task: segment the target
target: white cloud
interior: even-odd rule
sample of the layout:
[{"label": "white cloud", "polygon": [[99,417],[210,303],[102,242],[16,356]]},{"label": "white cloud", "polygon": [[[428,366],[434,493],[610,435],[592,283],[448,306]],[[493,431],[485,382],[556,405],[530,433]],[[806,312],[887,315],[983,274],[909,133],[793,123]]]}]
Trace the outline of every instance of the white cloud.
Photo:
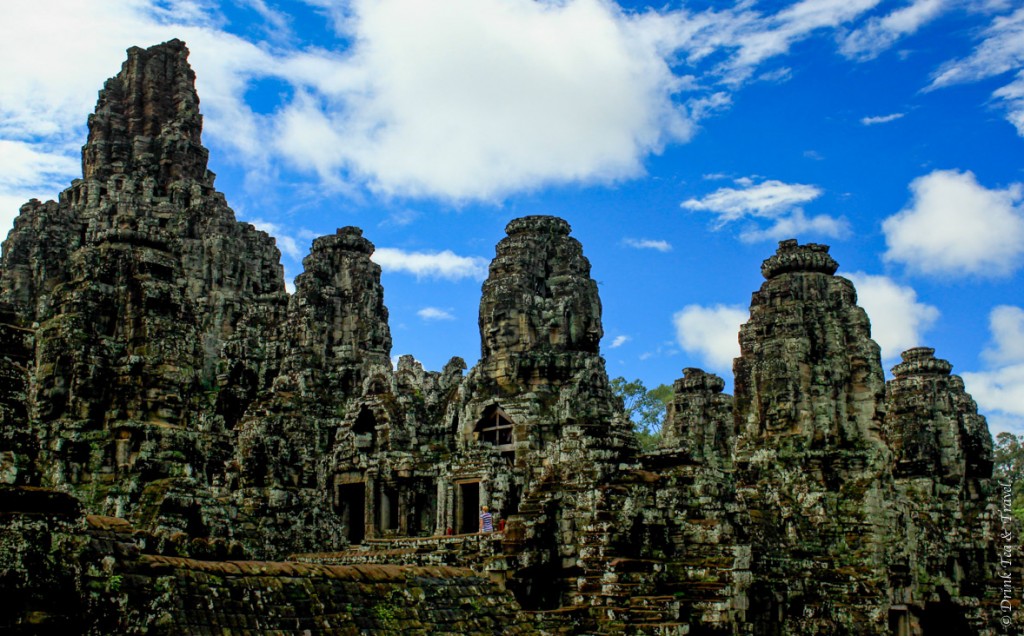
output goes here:
[{"label": "white cloud", "polygon": [[843,55],[853,59],[864,60],[872,59],[891,46],[902,37],[915,33],[920,27],[941,15],[952,4],[947,0],[913,0],[910,4],[894,11],[883,17],[875,17],[870,19],[861,27],[846,35],[842,42],[840,49]]},{"label": "white cloud", "polygon": [[189,60],[197,75],[196,85],[204,115],[204,138],[214,141],[233,151],[228,157],[252,169],[262,169],[270,159],[273,146],[268,140],[267,129],[271,127],[271,117],[255,114],[245,99],[253,79],[285,75],[292,71],[286,60],[280,60],[256,45],[231,34],[205,29],[186,29],[176,36],[185,40],[190,50]]},{"label": "white cloud", "polygon": [[765,217],[772,217],[799,204],[814,200],[822,194],[821,190],[814,186],[801,184],[788,184],[775,180],[768,180],[755,185],[749,177],[737,180],[740,188],[724,187],[700,199],[692,198],[681,204],[683,208],[696,211],[709,211],[718,215],[718,227],[746,216]]},{"label": "white cloud", "polygon": [[673,315],[677,342],[687,352],[699,356],[712,371],[731,372],[733,359],[739,356],[740,352],[738,337],[740,326],[749,318],[749,312],[742,307],[719,305],[708,307],[697,305],[689,305]]},{"label": "white cloud", "polygon": [[438,252],[409,252],[396,248],[377,248],[371,257],[386,272],[401,272],[413,274],[418,278],[439,278],[453,280],[468,278],[483,280],[487,274],[487,260],[481,257],[460,256],[449,250]]},{"label": "white cloud", "polygon": [[383,220],[378,224],[382,227],[392,226],[395,227],[403,227],[411,224],[417,220],[420,216],[419,212],[415,210],[405,208],[403,209],[395,210],[389,213],[387,218]]},{"label": "white cloud", "polygon": [[821,197],[822,191],[815,186],[803,184],[789,184],[776,180],[767,180],[757,183],[751,176],[734,180],[738,187],[723,187],[701,198],[691,198],[680,204],[684,209],[710,212],[718,216],[712,227],[719,230],[728,223],[745,218],[766,219],[771,220],[768,228],[753,224],[741,231],[740,239],[746,242],[784,239],[809,233],[832,238],[842,238],[849,234],[849,224],[845,219],[822,215],[808,217],[798,205]]},{"label": "white cloud", "polygon": [[750,243],[771,240],[779,240],[812,234],[825,237],[840,239],[849,235],[850,231],[849,223],[844,218],[836,218],[825,215],[807,217],[801,209],[797,208],[788,215],[774,218],[771,226],[765,229],[745,229],[740,234],[740,240]]},{"label": "white cloud", "polygon": [[1018,8],[1013,14],[996,16],[991,24],[981,35],[981,42],[967,58],[947,62],[934,73],[928,91],[962,83],[974,82],[1010,72],[1017,72],[1016,80],[992,93],[995,99],[1002,102],[1007,111],[1007,118],[1016,128],[1019,135],[1024,136],[1024,8]]},{"label": "white cloud", "polygon": [[956,84],[976,81],[1019,69],[1024,63],[1024,8],[1019,8],[1013,14],[996,16],[991,24],[981,35],[982,41],[969,57],[959,60],[952,60],[941,66],[934,74],[928,89],[934,89]]},{"label": "white cloud", "polygon": [[30,189],[38,182],[62,182],[68,180],[81,172],[80,159],[60,152],[46,152],[37,145],[33,145],[25,142],[0,139],[0,185],[4,190],[17,189]]},{"label": "white cloud", "polygon": [[264,0],[236,0],[247,6],[260,15],[270,28],[268,31],[281,33],[283,35],[290,33],[290,18],[285,14],[269,7]]},{"label": "white cloud", "polygon": [[620,347],[630,340],[632,339],[628,336],[624,335],[620,335],[615,337],[611,344],[609,346],[610,349],[614,349]]},{"label": "white cloud", "polygon": [[758,78],[759,81],[778,83],[782,83],[792,79],[792,69],[788,67],[782,67],[772,71],[761,74]]},{"label": "white cloud", "polygon": [[[49,145],[37,152],[79,146],[97,89],[122,61],[124,48],[180,37],[189,43],[205,116],[207,140],[232,152],[221,154],[256,174],[270,174],[281,163],[315,174],[322,183],[340,190],[365,185],[384,195],[496,200],[512,192],[561,183],[613,181],[642,175],[644,158],[672,142],[690,139],[698,121],[731,106],[731,91],[766,60],[787,53],[792,44],[818,31],[850,24],[875,6],[879,0],[803,0],[772,14],[758,13],[746,1],[730,9],[692,13],[686,10],[628,12],[606,0],[436,0],[355,0],[344,5],[323,0],[306,1],[333,18],[340,40],[351,44],[347,50],[296,49],[286,15],[264,0],[241,0],[241,4],[262,17],[265,26],[284,34],[257,44],[222,30],[228,21],[211,2],[126,0],[85,3],[62,0],[10,0],[0,36],[0,138],[34,142],[43,135]],[[272,112],[255,113],[246,101],[247,90],[263,78],[282,82],[282,100]],[[905,29],[927,6],[920,1],[879,21]],[[780,67],[762,78],[781,81],[789,69]],[[680,57],[696,75],[679,75]],[[1010,104],[1015,90],[1010,85],[1000,96]],[[992,26],[992,33],[1005,33],[1010,27]],[[695,68],[704,59],[712,69]]]},{"label": "white cloud", "polygon": [[1006,431],[1024,435],[1024,308],[1002,304],[991,311],[989,324],[992,345],[982,353],[982,358],[993,367],[987,370],[961,373],[967,389],[986,415],[993,433]]},{"label": "white cloud", "polygon": [[922,335],[939,319],[940,313],[936,307],[918,301],[916,291],[911,287],[900,285],[888,277],[855,272],[842,274],[854,283],[857,290],[858,303],[870,317],[872,337],[880,346],[882,359],[888,361],[897,359],[903,351],[921,345]]},{"label": "white cloud", "polygon": [[1024,255],[1024,213],[1020,204],[1024,191],[1019,183],[1002,190],[990,190],[979,184],[973,173],[950,170],[937,170],[913,181],[910,186],[913,198],[904,210],[886,219],[882,225],[888,247],[883,259],[902,263],[914,271],[930,275],[977,276],[1000,276],[1010,274],[1018,268]]},{"label": "white cloud", "polygon": [[861,125],[869,126],[884,123],[888,123],[904,117],[904,113],[895,113],[887,115],[881,116],[863,117],[860,121]]},{"label": "white cloud", "polygon": [[[669,53],[681,51],[692,68],[709,59],[718,60],[708,75],[729,86],[735,87],[748,79],[764,61],[788,53],[792,45],[823,29],[836,28],[855,20],[878,4],[880,0],[802,0],[771,14],[764,14],[754,9],[755,2],[740,2],[731,8],[691,13],[684,10],[661,13],[648,12],[642,21],[649,30],[659,34]],[[788,78],[787,69],[780,68],[758,78],[770,81],[782,81]]]},{"label": "white cloud", "polygon": [[1004,431],[1024,435],[1024,309],[1016,306],[1001,305],[994,307],[989,316],[990,346],[983,351],[981,356],[990,367],[986,370],[961,373],[966,387],[986,417],[993,434]]},{"label": "white cloud", "polygon": [[728,93],[720,91],[709,95],[697,98],[692,98],[687,101],[687,109],[690,114],[692,120],[696,122],[727,109],[732,104],[732,98]]},{"label": "white cloud", "polygon": [[[644,24],[621,13],[615,4],[592,0],[551,3],[528,0],[448,0],[426,3],[415,0],[355,1],[345,26],[356,45],[324,75],[307,77],[311,94],[285,107],[277,144],[285,156],[322,175],[348,170],[376,190],[388,195],[433,196],[454,199],[497,199],[507,193],[553,183],[614,180],[643,174],[642,158],[670,141],[689,138],[693,127],[671,100],[679,85],[663,55],[662,46]],[[311,157],[302,141],[311,137],[346,142],[329,144]]]},{"label": "white cloud", "polygon": [[159,27],[155,17],[139,2],[114,2],[93,3],[20,0],[5,2],[4,20],[0,21],[0,76],[5,78],[0,84],[0,135],[15,139],[27,139],[37,135],[58,135],[70,129],[78,133],[84,129],[85,116],[95,103],[97,90],[108,76],[121,65],[125,49],[141,40],[152,39]]},{"label": "white cloud", "polygon": [[996,412],[983,413],[986,418],[989,430],[994,437],[1003,432],[1008,432],[1015,435],[1024,435],[1024,416],[1014,416]]},{"label": "white cloud", "polygon": [[[99,4],[66,0],[8,0],[0,36],[0,138],[34,142],[43,135],[50,147],[80,146],[97,87],[120,65],[126,48],[178,37],[188,42],[203,107],[208,143],[230,151],[221,155],[263,178],[285,165],[309,172],[332,189],[346,191],[362,185],[384,195],[436,197],[453,200],[498,200],[510,193],[552,184],[614,181],[642,175],[644,159],[672,142],[689,140],[698,121],[730,107],[732,90],[765,60],[786,53],[791,45],[818,30],[847,24],[874,6],[878,0],[803,0],[772,14],[760,14],[748,2],[722,11],[653,10],[629,12],[606,0],[398,0],[306,1],[330,18],[347,49],[297,48],[288,15],[265,0],[240,0],[240,5],[260,16],[270,40],[256,43],[224,31],[229,22],[214,3],[189,0],[107,0]],[[257,79],[281,82],[281,101],[268,112],[255,113],[245,99]],[[763,78],[785,80],[787,69],[781,68]],[[684,57],[691,75],[676,73]]]},{"label": "white cloud", "polygon": [[739,13],[726,12],[719,15],[704,37],[708,40],[704,48],[714,50],[715,45],[737,47],[736,53],[722,68],[728,82],[735,84],[745,81],[759,64],[770,58],[787,53],[793,44],[804,39],[817,30],[838,27],[857,18],[878,4],[880,0],[803,0],[781,10],[773,15],[764,17],[748,9],[749,4],[741,3]]},{"label": "white cloud", "polygon": [[4,237],[13,226],[13,221],[22,205],[32,198],[36,198],[42,201],[55,198],[55,194],[72,178],[81,171],[80,160],[72,157],[58,149],[53,152],[48,152],[40,145],[33,145],[25,142],[0,139],[0,237]]},{"label": "white cloud", "polygon": [[447,320],[454,320],[454,316],[450,311],[434,307],[425,307],[417,311],[417,315],[424,320],[428,321]]},{"label": "white cloud", "polygon": [[1024,363],[999,368],[993,371],[977,372],[968,372],[961,374],[967,388],[982,410],[997,411],[1010,416],[1024,417]]},{"label": "white cloud", "polygon": [[992,346],[983,351],[982,356],[989,363],[995,365],[1003,364],[1024,363],[1024,308],[1006,305],[1001,305],[994,308],[990,313],[989,322],[992,339]]},{"label": "white cloud", "polygon": [[624,238],[623,243],[628,246],[638,249],[651,249],[662,252],[668,252],[672,250],[672,247],[670,243],[664,240],[640,239]]},{"label": "white cloud", "polygon": [[1024,70],[1017,74],[1015,81],[995,91],[992,95],[1001,100],[1004,104],[1007,111],[1007,118],[1010,122],[1016,128],[1019,135],[1024,137]]}]

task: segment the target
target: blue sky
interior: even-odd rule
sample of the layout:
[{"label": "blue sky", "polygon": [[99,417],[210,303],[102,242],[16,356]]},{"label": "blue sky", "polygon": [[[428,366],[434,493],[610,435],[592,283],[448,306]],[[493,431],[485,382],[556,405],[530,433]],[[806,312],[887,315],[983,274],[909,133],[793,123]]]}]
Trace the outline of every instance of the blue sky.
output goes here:
[{"label": "blue sky", "polygon": [[1011,0],[805,0],[798,2],[621,3],[597,0],[304,0],[102,0],[5,0],[0,10],[0,229],[5,233],[24,200],[52,198],[80,173],[79,152],[99,87],[120,68],[127,46],[147,46],[176,37],[187,42],[197,77],[211,166],[236,215],[275,235],[290,282],[315,236],[356,224],[377,247],[396,354],[411,353],[429,369],[440,369],[452,354],[474,363],[479,354],[477,307],[486,267],[508,220],[526,214],[554,214],[569,220],[590,261],[603,298],[605,337],[602,346],[610,374],[642,379],[649,386],[672,382],[685,366],[703,367],[731,380],[731,363],[751,293],[761,285],[759,265],[784,238],[827,243],[867,309],[888,370],[906,347],[925,345],[953,363],[995,431],[1024,429],[1024,8]]}]

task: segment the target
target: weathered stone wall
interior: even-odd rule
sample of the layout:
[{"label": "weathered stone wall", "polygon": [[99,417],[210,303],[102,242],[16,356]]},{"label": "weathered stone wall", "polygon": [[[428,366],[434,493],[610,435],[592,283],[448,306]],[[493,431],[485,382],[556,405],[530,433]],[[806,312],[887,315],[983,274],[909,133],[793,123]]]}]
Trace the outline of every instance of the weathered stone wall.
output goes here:
[{"label": "weathered stone wall", "polygon": [[82,588],[82,565],[77,558],[87,541],[77,533],[81,523],[81,505],[73,497],[36,487],[0,485],[0,608],[0,632],[17,634],[76,633],[86,601]]},{"label": "weathered stone wall", "polygon": [[35,466],[35,458],[38,453],[37,438],[29,422],[29,410],[30,382],[34,365],[34,331],[18,325],[18,317],[9,306],[0,303],[0,484],[37,484],[38,476]]},{"label": "weathered stone wall", "polygon": [[135,531],[125,520],[97,516],[83,517],[74,498],[45,489],[0,488],[0,577],[5,594],[0,629],[6,633],[117,634],[191,634],[224,633],[323,634],[349,635],[379,633],[470,635],[536,634],[531,620],[520,612],[514,599],[487,578],[467,569],[445,566],[352,565],[336,566],[309,563],[226,560],[233,547],[175,537],[161,538]]},{"label": "weathered stone wall", "polygon": [[135,575],[150,579],[139,583],[140,589],[127,591],[127,606],[148,608],[141,622],[152,626],[148,633],[168,634],[199,633],[249,630],[260,633],[353,635],[370,633],[428,635],[487,635],[536,633],[526,618],[518,612],[513,598],[470,570],[447,567],[414,567],[390,565],[328,566],[293,563],[234,562],[206,562],[172,557],[142,556]]}]

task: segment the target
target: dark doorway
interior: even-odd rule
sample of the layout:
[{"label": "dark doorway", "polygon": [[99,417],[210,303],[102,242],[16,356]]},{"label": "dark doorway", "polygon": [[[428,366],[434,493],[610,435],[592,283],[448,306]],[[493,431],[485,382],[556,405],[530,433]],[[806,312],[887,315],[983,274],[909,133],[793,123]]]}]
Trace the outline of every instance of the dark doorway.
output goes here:
[{"label": "dark doorway", "polygon": [[346,531],[346,537],[351,544],[361,544],[365,536],[365,486],[364,482],[338,484],[338,512]]},{"label": "dark doorway", "polygon": [[894,606],[889,609],[888,620],[889,628],[891,636],[910,636],[910,617],[906,606]]},{"label": "dark doorway", "polygon": [[754,636],[784,636],[783,626],[782,603],[768,584],[764,583],[754,583],[748,590],[749,607],[747,615],[754,626]]},{"label": "dark doorway", "polygon": [[925,604],[924,612],[921,618],[921,629],[924,636],[930,636],[940,634],[968,634],[973,631],[965,617],[964,608],[952,602],[945,590],[940,589],[938,594],[939,600],[935,602],[930,601]]},{"label": "dark doorway", "polygon": [[478,481],[459,483],[459,505],[457,509],[457,532],[461,534],[474,533],[479,530],[480,487]]},{"label": "dark doorway", "polygon": [[505,505],[501,515],[506,519],[511,516],[518,513],[518,510],[520,502],[520,487],[515,483],[511,483],[507,492]]},{"label": "dark doorway", "polygon": [[552,610],[561,606],[562,593],[565,586],[565,576],[561,570],[550,563],[543,563],[520,570],[507,582],[507,586],[511,591],[523,609],[530,611],[547,610]]}]

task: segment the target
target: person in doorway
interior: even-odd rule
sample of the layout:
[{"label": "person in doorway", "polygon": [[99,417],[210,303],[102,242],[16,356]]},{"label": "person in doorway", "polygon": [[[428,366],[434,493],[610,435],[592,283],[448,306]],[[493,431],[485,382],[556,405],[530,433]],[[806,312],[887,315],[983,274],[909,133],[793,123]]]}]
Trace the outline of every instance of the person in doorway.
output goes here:
[{"label": "person in doorway", "polygon": [[481,506],[480,523],[480,532],[482,533],[493,532],[493,517],[489,510],[488,506]]}]

